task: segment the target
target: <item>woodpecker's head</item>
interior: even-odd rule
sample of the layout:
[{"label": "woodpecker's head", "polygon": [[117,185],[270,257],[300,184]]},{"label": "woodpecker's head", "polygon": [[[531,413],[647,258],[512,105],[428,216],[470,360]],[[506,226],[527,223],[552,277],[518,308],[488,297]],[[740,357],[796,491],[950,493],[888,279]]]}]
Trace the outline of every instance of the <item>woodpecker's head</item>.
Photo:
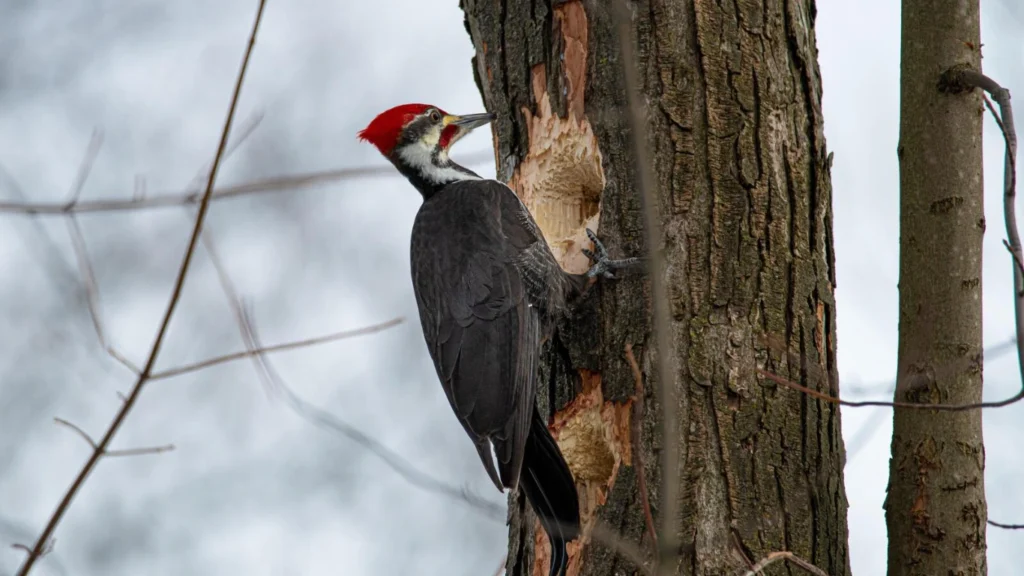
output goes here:
[{"label": "woodpecker's head", "polygon": [[448,154],[453,144],[474,129],[490,122],[495,116],[490,113],[472,114],[463,116],[451,115],[438,107],[424,104],[405,104],[386,110],[373,119],[367,127],[358,133],[358,138],[372,144],[402,172],[425,195],[453,181],[480,178],[475,173],[452,162]]}]

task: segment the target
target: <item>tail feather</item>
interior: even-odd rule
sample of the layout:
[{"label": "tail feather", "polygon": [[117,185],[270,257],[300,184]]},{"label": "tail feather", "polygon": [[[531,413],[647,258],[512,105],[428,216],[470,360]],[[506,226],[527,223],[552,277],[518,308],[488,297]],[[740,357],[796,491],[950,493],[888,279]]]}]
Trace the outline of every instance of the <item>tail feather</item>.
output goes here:
[{"label": "tail feather", "polygon": [[552,552],[550,576],[564,576],[568,562],[566,544],[578,537],[580,521],[578,494],[571,472],[538,410],[534,407],[530,432],[525,446],[523,467],[520,483],[550,541]]}]

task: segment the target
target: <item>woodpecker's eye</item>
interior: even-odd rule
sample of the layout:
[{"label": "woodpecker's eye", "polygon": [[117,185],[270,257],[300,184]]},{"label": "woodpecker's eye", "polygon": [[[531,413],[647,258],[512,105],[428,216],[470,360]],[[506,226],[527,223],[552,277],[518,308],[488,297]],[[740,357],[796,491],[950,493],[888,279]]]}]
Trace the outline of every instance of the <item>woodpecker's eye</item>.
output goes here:
[{"label": "woodpecker's eye", "polygon": [[431,110],[429,116],[430,120],[434,123],[440,123],[441,121],[441,117],[440,113],[436,110]]}]

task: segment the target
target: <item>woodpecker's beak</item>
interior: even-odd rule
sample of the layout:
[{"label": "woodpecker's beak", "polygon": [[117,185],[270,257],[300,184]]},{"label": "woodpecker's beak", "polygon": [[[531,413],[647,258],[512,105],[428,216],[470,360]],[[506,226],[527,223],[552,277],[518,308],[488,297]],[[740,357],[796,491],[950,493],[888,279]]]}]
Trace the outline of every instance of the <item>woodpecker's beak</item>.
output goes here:
[{"label": "woodpecker's beak", "polygon": [[495,114],[491,113],[480,113],[461,116],[446,116],[444,120],[444,125],[452,124],[459,127],[462,131],[467,132],[491,122],[495,119]]}]

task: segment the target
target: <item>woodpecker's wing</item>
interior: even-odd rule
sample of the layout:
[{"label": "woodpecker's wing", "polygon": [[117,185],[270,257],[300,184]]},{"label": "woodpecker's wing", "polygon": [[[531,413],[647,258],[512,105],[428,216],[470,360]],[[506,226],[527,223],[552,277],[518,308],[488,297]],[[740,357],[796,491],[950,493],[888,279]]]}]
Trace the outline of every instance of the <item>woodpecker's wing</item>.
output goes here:
[{"label": "woodpecker's wing", "polygon": [[[532,305],[518,265],[524,254],[535,250],[538,241],[546,251],[547,247],[531,217],[512,191],[497,181],[477,180],[453,183],[423,202],[413,227],[411,253],[413,282],[425,339],[450,405],[476,446],[485,467],[498,489],[517,487],[532,415],[541,335],[541,320],[538,310]],[[490,449],[492,443],[499,463],[495,471]]]}]

